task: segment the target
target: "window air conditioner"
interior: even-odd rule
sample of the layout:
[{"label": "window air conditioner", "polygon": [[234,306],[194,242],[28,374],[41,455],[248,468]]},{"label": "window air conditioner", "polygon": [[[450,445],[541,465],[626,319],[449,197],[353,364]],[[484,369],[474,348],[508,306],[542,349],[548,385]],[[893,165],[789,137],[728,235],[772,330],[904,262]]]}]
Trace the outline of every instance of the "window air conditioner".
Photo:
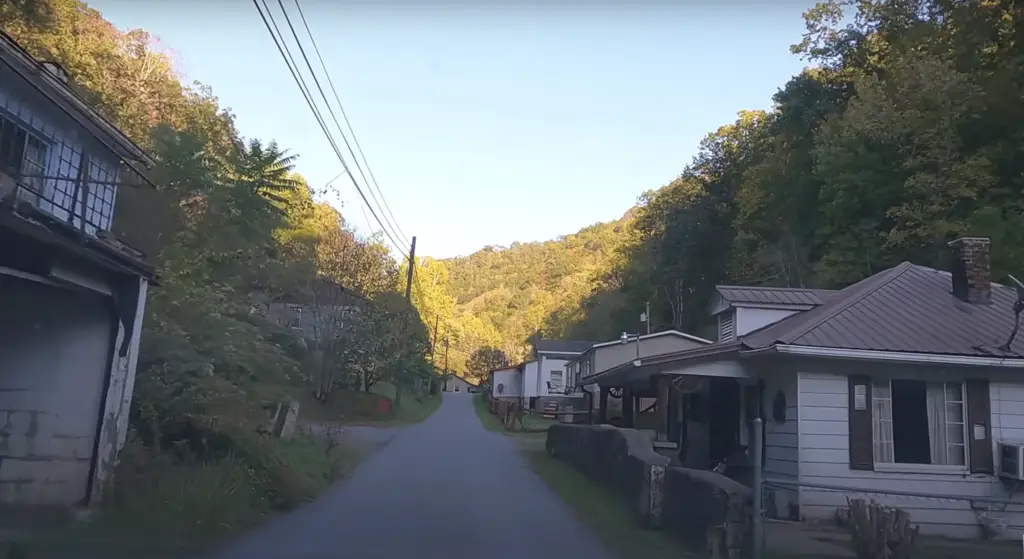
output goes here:
[{"label": "window air conditioner", "polygon": [[1024,443],[1000,443],[998,448],[999,450],[999,463],[1000,465],[999,476],[1019,481],[1024,480]]}]

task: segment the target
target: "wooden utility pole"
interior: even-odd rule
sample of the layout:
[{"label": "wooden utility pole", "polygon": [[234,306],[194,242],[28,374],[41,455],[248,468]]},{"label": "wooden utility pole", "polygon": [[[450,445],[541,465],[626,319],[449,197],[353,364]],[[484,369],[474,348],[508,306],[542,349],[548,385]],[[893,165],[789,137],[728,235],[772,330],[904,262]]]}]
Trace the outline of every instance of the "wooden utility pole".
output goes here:
[{"label": "wooden utility pole", "polygon": [[[412,306],[411,295],[415,264],[416,237],[414,235],[411,240],[411,247],[409,257],[409,264],[407,272],[407,281],[405,297],[411,311]],[[407,312],[403,327],[403,346],[401,366],[404,367],[408,365],[408,326],[409,314]],[[395,402],[395,407],[398,408],[401,404],[402,378],[406,371],[399,371],[395,380],[396,393]]]},{"label": "wooden utility pole", "polygon": [[435,366],[435,353],[436,349],[437,339],[439,320],[439,315],[435,316],[435,321],[431,345],[431,364]]},{"label": "wooden utility pole", "polygon": [[445,351],[444,356],[444,373],[446,377],[448,373],[448,358],[449,340],[447,335],[444,340]]}]

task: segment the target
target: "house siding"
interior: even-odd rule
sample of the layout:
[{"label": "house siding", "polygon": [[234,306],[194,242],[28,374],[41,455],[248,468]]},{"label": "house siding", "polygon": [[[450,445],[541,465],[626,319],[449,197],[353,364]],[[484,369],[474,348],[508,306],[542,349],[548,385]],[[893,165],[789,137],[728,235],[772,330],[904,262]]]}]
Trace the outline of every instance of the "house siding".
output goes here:
[{"label": "house siding", "polygon": [[[1003,499],[1011,497],[1002,483],[995,475],[958,473],[901,473],[853,470],[849,469],[848,382],[846,374],[833,374],[800,372],[799,376],[800,482],[861,488],[882,493],[845,493],[807,488],[800,489],[801,514],[808,519],[830,519],[838,507],[846,507],[846,497],[870,499],[906,510],[923,533],[965,538],[978,537],[978,517],[967,501],[940,498],[945,495],[961,495]],[[1009,440],[1024,440],[1024,384],[994,380],[990,385],[993,443]],[[1015,498],[1020,504],[997,506],[991,516],[1003,519],[1008,527],[1002,537],[1017,539],[1024,531],[1024,496],[1018,494]],[[936,495],[939,499],[885,495],[886,490]],[[986,506],[976,502],[977,508]]]},{"label": "house siding", "polygon": [[530,396],[555,396],[560,397],[565,395],[560,392],[549,392],[547,383],[551,380],[551,371],[560,371],[563,375],[563,380],[562,387],[566,386],[566,380],[565,365],[570,360],[566,359],[556,358],[540,355],[536,364],[539,371],[535,378],[535,393]]},{"label": "house siding", "polygon": [[[0,66],[0,115],[28,131],[47,146],[43,164],[47,178],[43,183],[42,194],[38,207],[64,221],[68,221],[69,209],[75,208],[74,189],[84,154],[88,154],[88,196],[85,212],[87,233],[96,234],[98,229],[109,231],[113,218],[120,164],[119,158],[107,148],[94,141],[87,134],[79,133],[80,127],[48,101],[44,99],[10,69]],[[76,218],[73,223],[80,224]]]},{"label": "house siding", "polygon": [[[798,374],[790,372],[778,372],[764,377],[764,393],[762,405],[765,411],[765,476],[770,479],[775,479],[794,483],[799,480],[799,399]],[[790,518],[790,507],[799,504],[799,491],[794,487],[769,487],[771,500],[775,505],[774,510],[768,510],[769,516],[776,518]],[[785,395],[786,404],[785,421],[781,423],[775,420],[773,414],[773,403],[776,396],[780,392]]]},{"label": "house siding", "polygon": [[[516,370],[508,370],[504,371],[497,371],[493,373],[492,384],[492,396],[496,398],[518,398],[522,396],[522,373]],[[503,384],[503,391],[499,394],[497,387],[499,384]]]},{"label": "house siding", "polygon": [[525,398],[531,398],[539,396],[538,391],[538,362],[527,362],[523,367],[523,372],[522,377],[523,387],[522,396]]},{"label": "house siding", "polygon": [[735,317],[733,326],[735,333],[733,338],[744,335],[752,331],[777,322],[800,311],[794,310],[753,308],[747,307],[739,307],[735,309]]}]

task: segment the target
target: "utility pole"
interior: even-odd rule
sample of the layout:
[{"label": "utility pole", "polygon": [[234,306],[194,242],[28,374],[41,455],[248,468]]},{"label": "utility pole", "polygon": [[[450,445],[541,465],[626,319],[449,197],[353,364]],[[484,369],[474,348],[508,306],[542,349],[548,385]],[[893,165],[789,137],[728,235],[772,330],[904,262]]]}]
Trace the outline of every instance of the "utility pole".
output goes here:
[{"label": "utility pole", "polygon": [[646,304],[645,320],[646,324],[647,334],[649,335],[651,332],[651,323],[650,304],[649,300]]},{"label": "utility pole", "polygon": [[435,316],[435,321],[431,346],[431,364],[436,366],[435,355],[436,348],[439,320],[439,315]]},{"label": "utility pole", "polygon": [[[405,296],[410,309],[412,308],[411,294],[415,263],[416,238],[414,235],[411,240],[411,247],[409,257],[409,264],[407,272],[407,282]],[[408,366],[408,325],[409,315],[407,312],[403,327],[402,359],[399,366],[405,367]],[[399,371],[395,380],[396,393],[395,402],[395,407],[399,409],[401,402],[402,378],[406,371]]]},{"label": "utility pole", "polygon": [[434,374],[436,374],[436,350],[439,320],[439,314],[435,316],[435,321],[430,351],[432,371],[428,381],[428,390],[430,394],[434,394],[433,390]]},{"label": "utility pole", "polygon": [[411,303],[411,293],[415,263],[416,237],[413,235],[411,242],[411,247],[409,257],[409,266],[407,272],[407,283],[405,295],[407,301]]},{"label": "utility pole", "polygon": [[445,351],[444,356],[444,373],[446,377],[448,373],[448,358],[449,340],[447,335],[444,340]]}]

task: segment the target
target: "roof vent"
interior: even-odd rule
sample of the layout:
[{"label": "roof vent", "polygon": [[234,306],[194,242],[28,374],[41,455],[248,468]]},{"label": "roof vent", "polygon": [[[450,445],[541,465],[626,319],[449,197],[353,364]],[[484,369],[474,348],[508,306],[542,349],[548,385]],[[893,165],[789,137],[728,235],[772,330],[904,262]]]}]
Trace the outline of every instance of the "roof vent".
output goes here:
[{"label": "roof vent", "polygon": [[52,61],[43,61],[41,63],[42,67],[64,84],[69,84],[69,73],[59,64]]}]

